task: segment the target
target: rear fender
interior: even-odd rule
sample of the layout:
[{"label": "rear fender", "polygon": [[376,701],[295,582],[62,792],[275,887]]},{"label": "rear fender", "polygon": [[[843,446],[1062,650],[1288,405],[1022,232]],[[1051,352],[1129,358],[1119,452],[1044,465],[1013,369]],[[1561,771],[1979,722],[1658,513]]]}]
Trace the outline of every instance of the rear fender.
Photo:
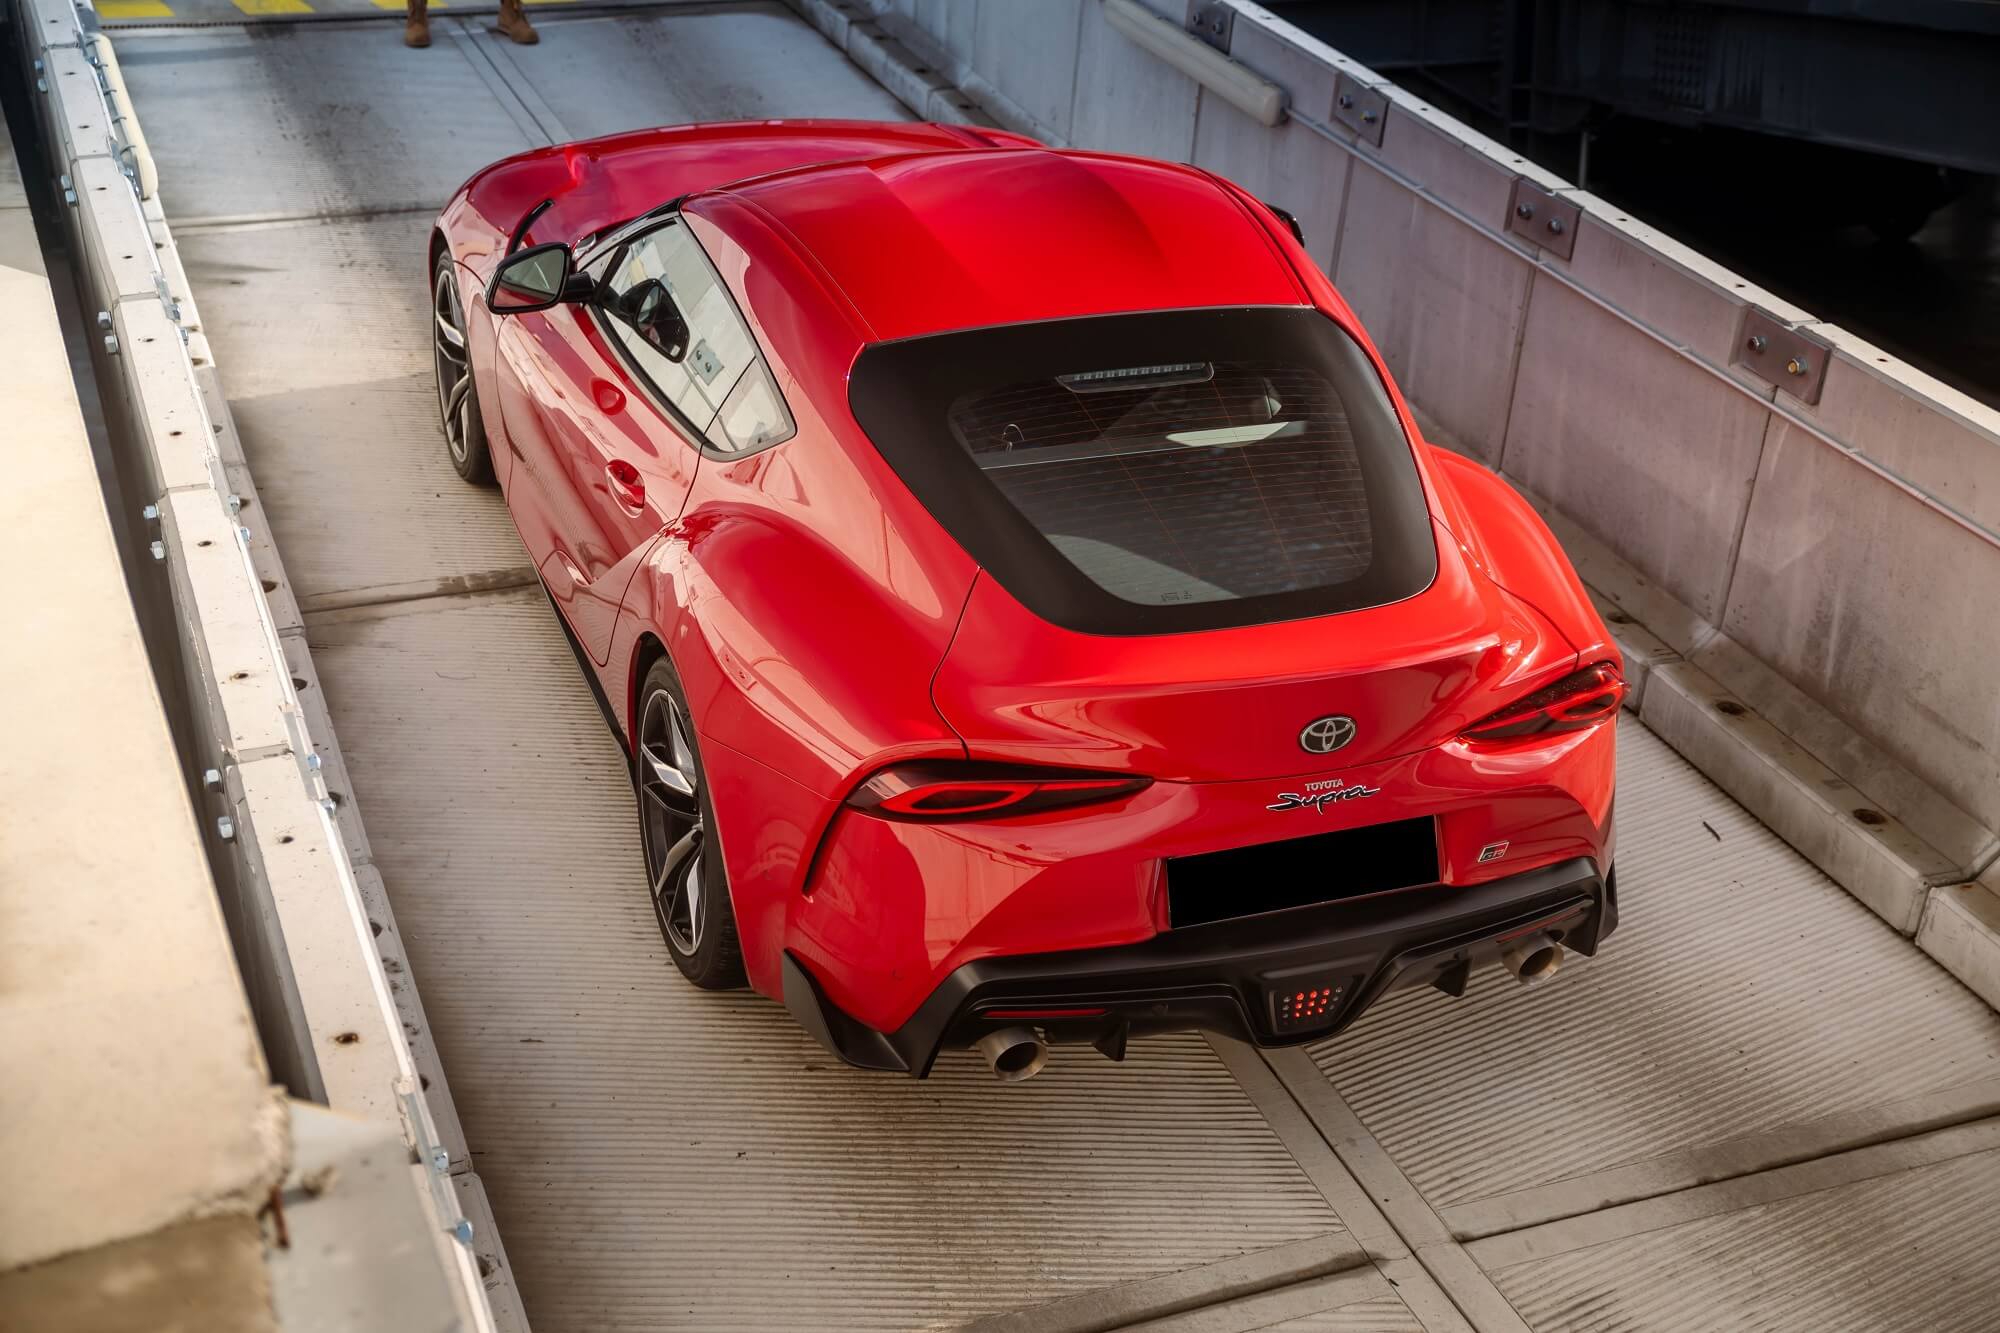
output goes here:
[{"label": "rear fender", "polygon": [[1579,661],[1619,660],[1619,652],[1583,585],[1547,524],[1529,503],[1498,474],[1465,457],[1432,445],[1427,448],[1445,516],[1444,524],[1472,562],[1500,587],[1540,611],[1579,652]]}]

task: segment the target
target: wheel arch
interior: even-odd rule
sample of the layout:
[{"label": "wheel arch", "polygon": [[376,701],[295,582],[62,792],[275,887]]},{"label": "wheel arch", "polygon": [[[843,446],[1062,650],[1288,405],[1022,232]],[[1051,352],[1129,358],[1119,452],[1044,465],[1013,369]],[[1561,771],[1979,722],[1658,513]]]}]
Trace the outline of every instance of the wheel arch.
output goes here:
[{"label": "wheel arch", "polygon": [[637,740],[639,693],[647,676],[656,662],[666,660],[672,665],[671,658],[662,639],[651,628],[640,632],[635,641],[625,691],[623,733],[622,737],[628,756],[636,754]]}]

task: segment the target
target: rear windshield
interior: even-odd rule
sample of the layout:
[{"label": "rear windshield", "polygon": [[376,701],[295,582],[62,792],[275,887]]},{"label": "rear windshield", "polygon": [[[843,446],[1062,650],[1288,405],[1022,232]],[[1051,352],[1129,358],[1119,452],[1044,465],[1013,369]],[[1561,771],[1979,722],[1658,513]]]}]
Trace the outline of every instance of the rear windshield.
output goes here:
[{"label": "rear windshield", "polygon": [[1435,573],[1435,549],[1408,441],[1369,362],[1351,338],[1315,310],[1257,308],[1107,316],[937,335],[870,347],[858,361],[850,386],[856,418],[927,508],[1006,589],[1043,618],[1098,634],[1171,632],[1322,615],[1397,600],[1423,590]]}]

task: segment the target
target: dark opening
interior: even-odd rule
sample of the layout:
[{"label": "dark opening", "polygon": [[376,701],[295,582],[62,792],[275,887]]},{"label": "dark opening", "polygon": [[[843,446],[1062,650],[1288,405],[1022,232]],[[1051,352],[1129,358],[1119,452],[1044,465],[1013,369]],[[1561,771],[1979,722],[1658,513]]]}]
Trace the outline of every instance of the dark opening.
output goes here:
[{"label": "dark opening", "polygon": [[1335,831],[1166,861],[1170,925],[1179,928],[1435,883],[1439,875],[1434,819],[1426,817]]}]

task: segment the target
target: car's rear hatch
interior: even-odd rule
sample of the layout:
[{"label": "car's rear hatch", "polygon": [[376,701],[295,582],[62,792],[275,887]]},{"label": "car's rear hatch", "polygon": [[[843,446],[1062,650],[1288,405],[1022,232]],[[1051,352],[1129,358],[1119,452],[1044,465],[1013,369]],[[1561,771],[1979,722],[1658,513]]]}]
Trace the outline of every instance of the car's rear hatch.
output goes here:
[{"label": "car's rear hatch", "polygon": [[[914,494],[982,567],[935,685],[935,705],[976,756],[1136,770],[1161,779],[1225,781],[1311,773],[1403,754],[1441,742],[1574,661],[1573,651],[1543,618],[1470,568],[1430,513],[1412,448],[1374,363],[1355,338],[1314,308],[1259,307],[1107,316],[950,333],[869,347],[856,363],[849,392],[857,420]],[[1316,736],[1301,736],[1315,720],[1336,718]]]},{"label": "car's rear hatch", "polygon": [[[1423,593],[1395,604],[1318,618],[1181,634],[1106,637],[1069,631],[1037,617],[990,577],[981,575],[934,684],[935,705],[976,757],[1139,772],[1158,779],[1204,782],[1316,774],[1388,759],[1443,743],[1520,695],[1565,673],[1576,653],[1541,615],[1469,569],[1450,547],[1436,579]],[[1350,718],[1353,726],[1322,729],[1345,742],[1327,752],[1323,736],[1303,737],[1307,726],[1329,716]]]}]

